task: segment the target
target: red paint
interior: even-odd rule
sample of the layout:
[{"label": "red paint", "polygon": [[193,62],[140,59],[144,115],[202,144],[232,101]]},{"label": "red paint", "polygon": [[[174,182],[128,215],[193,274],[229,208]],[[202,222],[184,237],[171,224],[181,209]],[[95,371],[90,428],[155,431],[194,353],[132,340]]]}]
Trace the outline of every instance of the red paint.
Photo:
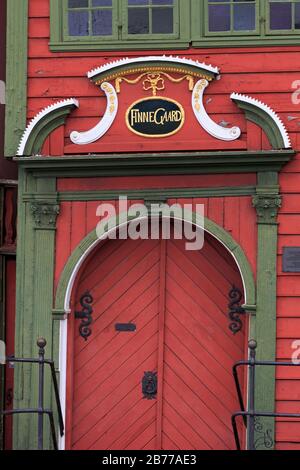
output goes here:
[{"label": "red paint", "polygon": [[[177,51],[171,50],[170,54],[188,57],[218,66],[221,70],[221,80],[213,82],[206,91],[204,101],[208,114],[217,122],[224,120],[241,126],[243,131],[242,140],[230,143],[217,141],[205,133],[198,125],[189,110],[185,128],[173,137],[154,142],[131,134],[124,125],[124,114],[126,107],[143,94],[142,89],[124,84],[120,96],[120,114],[109,132],[101,142],[82,148],[70,144],[69,136],[70,130],[86,130],[98,121],[103,114],[106,104],[103,94],[86,77],[87,71],[115,58],[124,57],[124,51],[108,52],[78,52],[54,53],[49,50],[49,0],[30,0],[29,5],[28,120],[44,107],[62,98],[74,96],[80,99],[80,108],[72,113],[65,126],[55,131],[45,143],[42,153],[55,155],[84,152],[154,152],[195,150],[200,151],[238,149],[258,150],[271,148],[265,135],[255,124],[246,121],[243,114],[229,98],[231,91],[244,93],[259,99],[274,108],[287,127],[294,148],[300,150],[300,138],[299,127],[300,107],[291,101],[292,82],[299,79],[299,46],[270,47],[204,48]],[[300,179],[300,158],[299,154],[284,168],[280,176],[280,189],[283,194],[283,204],[279,217],[278,298],[277,306],[278,324],[277,357],[291,358],[291,342],[298,338],[298,328],[294,321],[299,319],[299,303],[300,299],[299,280],[297,275],[288,275],[281,272],[281,256],[283,246],[298,246],[300,229],[299,191]],[[255,184],[255,177],[251,175],[204,176],[149,178],[102,178],[59,180],[58,191],[85,191],[101,189],[114,189],[119,193],[125,189],[233,186]],[[217,222],[237,240],[245,251],[255,274],[256,264],[256,216],[249,196],[240,198],[192,199],[193,204],[204,202],[206,216]],[[94,228],[97,222],[95,213],[98,202],[89,202],[85,204],[62,203],[57,232],[55,286],[72,251],[83,237]],[[280,377],[277,384],[277,403],[289,406],[299,399],[297,381],[293,378],[294,372],[291,367],[284,375],[284,388]],[[279,424],[276,446],[280,449],[297,449],[299,445],[300,425],[293,425],[294,437],[290,434],[288,425]],[[177,86],[168,84],[165,93],[189,106],[190,94],[183,85]],[[176,448],[176,444],[167,435],[176,432],[169,421],[165,432],[161,434],[167,448]],[[138,55],[155,55],[161,51],[139,51]],[[137,51],[126,51],[126,57],[137,57]],[[154,446],[155,438],[149,440],[146,448]],[[150,411],[147,417],[151,422],[152,416]],[[297,117],[290,121],[289,116]]]},{"label": "red paint", "polygon": [[[204,178],[198,175],[189,175],[163,176],[159,177],[151,176],[103,178],[80,178],[58,179],[57,186],[58,191],[74,191],[121,190],[139,189],[184,188],[212,188],[226,186],[238,187],[243,185],[248,186],[256,185],[256,174],[250,174],[206,175]],[[178,183],[180,180],[180,186]]]},{"label": "red paint", "polygon": [[[244,333],[235,336],[229,331],[227,314],[228,292],[232,284],[241,285],[240,276],[232,259],[218,243],[207,236],[204,248],[198,252],[185,251],[185,240],[108,241],[92,255],[82,271],[76,290],[76,303],[74,310],[80,310],[79,297],[88,289],[94,297],[92,334],[86,343],[78,332],[79,320],[74,321],[74,311],[70,316],[69,338],[67,443],[71,449],[169,449],[172,441],[172,449],[233,449],[234,445],[230,422],[231,413],[238,408],[231,372],[232,364],[244,356]],[[158,371],[158,400],[146,400],[142,398],[141,383],[144,371]],[[137,326],[136,333],[116,333],[114,324],[134,322]]]},{"label": "red paint", "polygon": [[[265,140],[261,138],[261,131],[251,124],[246,123],[244,115],[231,101],[229,95],[233,91],[252,95],[275,107],[288,127],[292,137],[298,130],[297,123],[288,119],[289,114],[296,112],[283,79],[288,71],[290,83],[298,79],[297,59],[298,47],[268,48],[241,48],[215,49],[192,49],[177,52],[181,55],[220,66],[222,74],[221,80],[213,82],[206,91],[205,100],[208,113],[217,122],[224,120],[233,125],[240,125],[244,134],[239,141],[229,143],[218,141],[205,133],[197,123],[190,106],[191,93],[187,89],[186,83],[176,84],[166,81],[166,88],[161,94],[179,99],[186,108],[186,124],[179,133],[167,139],[153,140],[136,136],[127,129],[124,121],[125,111],[132,102],[146,95],[139,85],[135,86],[123,83],[119,97],[120,107],[116,121],[106,136],[97,143],[87,146],[83,149],[70,143],[69,135],[72,130],[87,130],[95,124],[103,113],[106,105],[104,95],[99,93],[99,89],[86,78],[86,72],[108,60],[124,56],[124,52],[116,52],[72,53],[53,53],[49,51],[49,0],[42,0],[38,9],[34,0],[30,0],[28,84],[28,117],[32,117],[43,107],[60,98],[74,96],[80,99],[80,109],[72,113],[65,126],[64,135],[60,135],[54,146],[58,148],[50,151],[55,155],[62,146],[64,153],[117,152],[139,151],[196,150],[254,149],[268,148]],[[140,51],[139,55],[157,55],[157,51]],[[137,56],[135,51],[126,51],[126,56]],[[247,75],[247,79],[241,79],[240,71]],[[176,55],[177,51],[171,52]]]},{"label": "red paint", "polygon": [[166,269],[167,265],[167,248],[168,244],[166,240],[160,240],[160,255],[159,294],[159,303],[158,326],[158,360],[157,375],[159,379],[158,382],[156,416],[156,449],[162,449],[163,427],[164,389],[165,355],[166,312],[166,277],[167,273]]},{"label": "red paint", "polygon": [[[229,232],[245,251],[255,274],[256,268],[256,216],[252,208],[251,197],[245,196],[237,198],[228,197],[222,198],[217,198],[217,203],[206,198],[182,199],[167,200],[170,205],[175,203],[184,204],[192,204],[194,211],[197,204],[204,204],[204,215],[214,221],[218,220],[223,228]],[[115,205],[116,201],[100,201],[78,202],[62,202],[60,214],[57,221],[56,242],[55,287],[59,281],[60,275],[72,252],[86,235],[95,229],[100,219],[96,216],[97,207],[102,203]],[[143,186],[151,188],[151,178],[128,178],[121,184],[122,178],[117,178],[121,185],[133,189]],[[78,180],[59,180],[59,191],[68,188],[74,190],[87,189],[88,180],[84,179],[81,187]],[[114,179],[109,178],[105,179],[92,179],[92,190],[104,186],[105,189],[118,187]],[[168,184],[171,188],[175,186],[174,177],[158,177],[153,180],[153,188],[164,187]],[[200,186],[204,183],[202,177],[192,177],[191,186],[197,183],[198,178]],[[215,208],[215,204],[221,205],[224,214],[219,215]],[[187,186],[190,181],[188,177],[180,177],[180,181]],[[221,175],[220,180],[216,175],[216,181],[221,185],[227,175]],[[208,175],[208,180],[213,186],[213,178]],[[236,179],[231,175],[231,183],[237,183]],[[128,201],[129,206],[139,201]],[[116,214],[119,209],[116,205]],[[249,182],[253,180],[251,175]]]}]

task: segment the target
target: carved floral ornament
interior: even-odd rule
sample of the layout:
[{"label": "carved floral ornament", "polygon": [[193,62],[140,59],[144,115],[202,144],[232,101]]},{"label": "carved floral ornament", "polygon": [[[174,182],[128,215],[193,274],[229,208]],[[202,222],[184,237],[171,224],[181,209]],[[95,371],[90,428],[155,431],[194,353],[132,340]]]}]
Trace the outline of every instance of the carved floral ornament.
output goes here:
[{"label": "carved floral ornament", "polygon": [[[97,141],[105,135],[113,124],[118,113],[119,103],[118,95],[122,93],[122,83],[141,87],[141,92],[151,93],[152,97],[145,97],[149,100],[160,98],[159,93],[165,90],[166,80],[175,84],[186,81],[188,90],[191,94],[191,106],[198,123],[207,133],[217,139],[225,141],[235,141],[241,136],[241,129],[236,126],[229,128],[219,125],[210,118],[205,109],[204,100],[204,93],[211,81],[219,77],[219,69],[210,65],[182,57],[164,56],[148,56],[137,58],[125,58],[117,61],[109,62],[87,73],[88,78],[105,93],[107,103],[105,113],[96,126],[85,132],[79,132],[75,130],[71,132],[70,139],[74,144],[83,146]],[[22,156],[39,154],[47,134],[47,125],[49,129],[49,133],[55,128],[62,124],[71,111],[80,105],[78,101],[72,98],[54,104],[42,110],[29,124],[22,137],[17,155]],[[246,119],[256,123],[265,131],[274,149],[291,148],[291,143],[286,129],[280,118],[269,106],[249,96],[233,93],[229,97],[246,113]]]}]

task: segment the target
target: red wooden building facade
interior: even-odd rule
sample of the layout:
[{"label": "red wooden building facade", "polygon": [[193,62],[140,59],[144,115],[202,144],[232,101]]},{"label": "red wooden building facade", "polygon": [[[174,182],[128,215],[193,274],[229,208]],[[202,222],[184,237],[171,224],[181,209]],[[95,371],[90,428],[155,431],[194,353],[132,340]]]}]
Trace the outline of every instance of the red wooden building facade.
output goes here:
[{"label": "red wooden building facade", "polygon": [[[275,2],[241,2],[239,11],[234,2],[152,1],[147,2],[22,0],[22,9],[13,9],[14,0],[8,10],[8,75],[11,85],[7,93],[6,155],[15,156],[19,166],[18,237],[15,356],[30,357],[36,353],[36,337],[47,338],[46,354],[54,359],[58,371],[66,432],[59,445],[64,449],[235,449],[230,416],[240,408],[232,375],[232,364],[248,357],[248,339],[256,339],[259,360],[291,360],[298,352],[300,335],[298,251],[287,249],[300,247],[299,174],[299,131],[300,115],[297,88],[300,82],[299,1],[288,2],[290,9],[276,10]],[[109,231],[119,233],[126,224],[123,218],[133,204],[188,204],[191,216],[185,223],[196,226],[199,204],[204,206],[205,238],[202,250],[186,251],[186,240],[168,239],[131,240],[106,238]],[[300,413],[300,371],[296,368],[257,369],[255,396],[258,411]],[[258,449],[300,449],[300,421],[259,417],[256,421],[255,445]],[[14,371],[14,407],[36,407],[37,377],[34,367],[16,365]],[[28,416],[14,419],[14,449],[35,448],[37,417]],[[99,207],[105,203],[116,209],[116,218],[107,218],[108,226],[97,231]],[[154,397],[147,394],[145,371],[152,372],[150,385],[157,389]],[[230,307],[243,306],[241,321],[229,317]],[[50,380],[46,382],[46,404],[53,407]],[[240,376],[245,398],[249,387],[246,372]],[[119,210],[119,196],[128,197],[128,208]],[[241,424],[239,431],[244,449],[248,438]],[[51,446],[49,434],[45,433],[46,446]],[[163,134],[161,118],[168,129]]]},{"label": "red wooden building facade", "polygon": [[[0,339],[7,341],[7,354],[13,354],[14,348],[15,288],[16,281],[15,277],[16,265],[15,257],[16,253],[16,220],[17,198],[17,165],[11,161],[7,161],[4,157],[4,138],[5,116],[5,95],[6,73],[5,61],[6,57],[6,2],[2,1],[0,7],[0,121],[0,234],[0,304]],[[13,371],[7,367],[5,371],[1,367],[0,380],[0,398],[1,408],[8,408],[12,407],[13,382]],[[3,432],[2,421],[0,427],[0,449],[5,439],[5,447],[11,447],[12,443],[11,420],[7,419],[6,432],[5,437]]]}]

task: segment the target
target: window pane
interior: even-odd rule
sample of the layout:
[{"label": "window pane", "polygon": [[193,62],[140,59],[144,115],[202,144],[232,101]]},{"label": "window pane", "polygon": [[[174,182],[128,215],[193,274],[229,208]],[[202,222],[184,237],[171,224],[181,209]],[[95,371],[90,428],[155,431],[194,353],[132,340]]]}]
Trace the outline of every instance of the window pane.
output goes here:
[{"label": "window pane", "polygon": [[107,36],[112,35],[112,10],[96,10],[92,12],[92,34],[95,35]]},{"label": "window pane", "polygon": [[152,32],[155,34],[169,34],[173,33],[173,8],[153,8],[152,13]]},{"label": "window pane", "polygon": [[69,32],[70,36],[88,36],[89,34],[89,17],[88,12],[82,11],[70,11],[69,14]]},{"label": "window pane", "polygon": [[88,0],[69,0],[68,4],[69,8],[81,8],[88,7]]},{"label": "window pane", "polygon": [[130,8],[128,11],[128,33],[131,34],[149,34],[149,9],[147,8]]},{"label": "window pane", "polygon": [[233,28],[235,31],[250,30],[255,30],[256,25],[255,16],[255,4],[246,4],[238,3],[234,5],[234,23]]},{"label": "window pane", "polygon": [[209,5],[209,31],[216,31],[214,32],[223,31],[230,31],[230,5]]},{"label": "window pane", "polygon": [[149,5],[149,0],[128,0],[128,4],[131,5]]},{"label": "window pane", "polygon": [[155,5],[174,5],[174,0],[152,0],[152,4]]},{"label": "window pane", "polygon": [[273,30],[287,30],[292,29],[292,6],[290,2],[276,2],[270,3],[270,28]]},{"label": "window pane", "polygon": [[300,29],[300,3],[297,3],[295,6],[295,29]]},{"label": "window pane", "polygon": [[112,0],[92,0],[92,5],[93,7],[100,6],[112,6]]}]

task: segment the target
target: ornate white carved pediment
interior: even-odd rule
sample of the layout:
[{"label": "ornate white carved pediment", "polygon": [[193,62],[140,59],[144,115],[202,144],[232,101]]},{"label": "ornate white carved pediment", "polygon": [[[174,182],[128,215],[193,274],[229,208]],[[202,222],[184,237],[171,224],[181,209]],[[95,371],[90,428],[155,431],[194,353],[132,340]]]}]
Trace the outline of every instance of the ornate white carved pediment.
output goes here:
[{"label": "ornate white carved pediment", "polygon": [[[189,84],[189,90],[192,91],[192,108],[196,118],[201,127],[214,138],[227,141],[235,140],[239,138],[241,134],[241,130],[237,127],[233,127],[229,129],[217,124],[210,118],[205,110],[203,99],[203,95],[206,88],[209,84],[219,73],[219,68],[197,61],[180,57],[166,56],[147,56],[138,58],[127,58],[111,62],[94,69],[87,73],[88,77],[105,92],[107,100],[107,108],[104,116],[95,127],[86,132],[72,132],[70,137],[72,142],[79,145],[95,142],[101,138],[109,129],[112,125],[117,115],[118,103],[117,93],[120,92],[120,84],[124,80],[128,83],[136,84],[142,78],[148,75],[148,82],[155,80],[155,75],[158,75],[157,81],[162,80],[164,76],[174,82],[182,80],[176,79],[172,74],[183,74],[183,79],[190,79]],[[142,73],[136,80],[128,80],[127,76]],[[152,85],[153,95],[156,96],[156,91],[164,89]],[[110,100],[113,100],[114,112],[111,111],[112,104]],[[115,87],[107,81],[115,81]],[[109,86],[110,92],[106,92]],[[144,90],[152,89],[150,88],[144,88]]]}]

